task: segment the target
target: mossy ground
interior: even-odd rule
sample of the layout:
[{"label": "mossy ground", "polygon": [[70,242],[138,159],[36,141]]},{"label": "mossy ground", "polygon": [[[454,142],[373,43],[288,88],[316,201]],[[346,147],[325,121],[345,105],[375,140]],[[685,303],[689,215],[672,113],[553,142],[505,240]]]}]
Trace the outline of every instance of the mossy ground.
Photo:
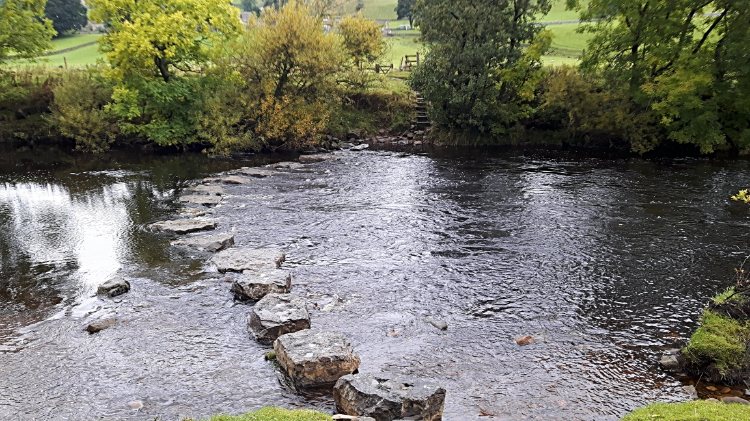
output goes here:
[{"label": "mossy ground", "polygon": [[290,410],[274,407],[266,407],[259,410],[237,416],[223,415],[214,416],[204,421],[331,421],[331,415],[311,410]]},{"label": "mossy ground", "polygon": [[723,373],[730,369],[739,367],[747,364],[746,357],[746,344],[750,336],[750,327],[745,323],[719,315],[710,311],[705,311],[701,321],[701,325],[691,337],[689,346],[683,351],[688,361],[699,364],[709,362],[715,363],[718,369]]},{"label": "mossy ground", "polygon": [[733,421],[750,420],[750,406],[738,404],[727,404],[715,402],[702,401],[698,400],[679,404],[656,403],[637,410],[621,419],[624,421],[652,421],[656,420],[663,421]]}]

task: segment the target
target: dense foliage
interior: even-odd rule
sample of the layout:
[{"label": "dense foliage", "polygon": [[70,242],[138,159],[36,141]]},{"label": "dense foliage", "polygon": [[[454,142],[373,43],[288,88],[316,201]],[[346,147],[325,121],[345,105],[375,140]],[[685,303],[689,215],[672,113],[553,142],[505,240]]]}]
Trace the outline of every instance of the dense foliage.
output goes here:
[{"label": "dense foliage", "polygon": [[45,0],[0,0],[0,64],[11,58],[16,59],[33,57],[44,52],[49,46],[48,42],[55,34],[51,21],[44,18]]},{"label": "dense foliage", "polygon": [[88,23],[87,10],[80,0],[47,0],[45,11],[45,17],[53,22],[53,26],[58,35],[60,35],[83,28]]},{"label": "dense foliage", "polygon": [[398,0],[397,6],[394,10],[397,14],[397,19],[402,19],[406,18],[410,21],[410,26],[413,26],[414,14],[414,8],[416,5],[416,0]]}]

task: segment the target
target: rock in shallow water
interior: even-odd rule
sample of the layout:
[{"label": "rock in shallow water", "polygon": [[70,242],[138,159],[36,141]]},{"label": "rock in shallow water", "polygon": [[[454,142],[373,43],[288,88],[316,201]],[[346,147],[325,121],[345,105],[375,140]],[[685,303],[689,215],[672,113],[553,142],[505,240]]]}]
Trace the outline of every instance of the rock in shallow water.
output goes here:
[{"label": "rock in shallow water", "polygon": [[130,286],[129,282],[119,277],[114,277],[99,286],[97,290],[97,294],[105,294],[112,297],[126,293],[130,290]]},{"label": "rock in shallow water", "polygon": [[212,177],[203,179],[203,183],[215,183],[236,184],[246,184],[251,183],[252,180],[245,177],[237,176],[227,176],[225,177]]},{"label": "rock in shallow water", "polygon": [[272,166],[273,168],[294,169],[302,168],[304,165],[300,163],[296,162],[281,161],[283,162],[273,163]]},{"label": "rock in shallow water", "polygon": [[209,185],[197,185],[199,186],[189,187],[188,190],[204,193],[210,195],[222,195],[227,193],[221,186]]},{"label": "rock in shallow water", "polygon": [[663,355],[659,361],[660,365],[666,370],[675,370],[680,368],[680,363],[678,357],[675,355],[669,354],[667,355]]},{"label": "rock in shallow water", "polygon": [[721,402],[726,403],[735,403],[745,405],[750,405],[750,401],[744,399],[739,397],[725,397],[721,399]]},{"label": "rock in shallow water", "polygon": [[302,155],[298,158],[301,163],[313,163],[322,162],[327,160],[336,159],[336,157],[332,155],[328,155],[316,154],[314,155]]},{"label": "rock in shallow water", "polygon": [[210,260],[216,265],[218,270],[223,273],[228,271],[237,272],[241,272],[247,270],[254,271],[278,268],[285,258],[285,254],[282,250],[272,249],[228,249],[218,253]]},{"label": "rock in shallow water", "polygon": [[189,203],[199,205],[208,206],[215,205],[221,202],[222,198],[220,196],[206,195],[187,195],[179,198],[179,201],[183,203]]},{"label": "rock in shallow water", "polygon": [[256,168],[242,168],[237,170],[238,173],[254,177],[261,178],[273,175],[279,173],[271,170]]},{"label": "rock in shallow water", "polygon": [[305,300],[300,297],[290,294],[282,294],[270,293],[257,302],[249,314],[247,320],[247,329],[259,343],[269,344],[282,335],[299,331],[310,328],[310,319]]},{"label": "rock in shallow water", "polygon": [[216,252],[232,246],[234,243],[234,235],[226,233],[224,234],[209,235],[197,236],[174,241],[170,244],[178,246],[186,246],[209,252]]},{"label": "rock in shallow water", "polygon": [[154,230],[161,231],[172,232],[178,234],[185,234],[205,230],[213,230],[216,226],[216,222],[209,219],[182,219],[184,220],[162,221],[153,223],[149,227]]},{"label": "rock in shallow water", "polygon": [[689,385],[687,386],[683,386],[683,388],[688,395],[689,395],[690,399],[694,400],[699,399],[699,396],[696,389],[694,385]]},{"label": "rock in shallow water", "polygon": [[230,291],[234,293],[235,298],[241,300],[259,300],[269,293],[288,293],[291,287],[291,274],[287,271],[279,269],[269,269],[271,270],[249,271],[244,271],[242,275],[234,281]]},{"label": "rock in shallow water", "polygon": [[397,419],[411,418],[427,421],[441,420],[443,411],[446,392],[444,388],[433,382],[409,376],[387,373],[359,374],[342,376],[336,383],[334,387],[334,398],[337,409],[350,415],[360,415],[372,417],[379,421],[391,421]]},{"label": "rock in shallow water", "polygon": [[519,337],[515,339],[516,343],[519,345],[528,345],[532,343],[536,343],[536,341],[532,336],[528,335],[520,337]]},{"label": "rock in shallow water", "polygon": [[274,343],[277,360],[293,383],[298,387],[313,387],[333,384],[342,376],[353,373],[359,367],[360,359],[347,338],[342,333],[335,332],[307,329],[301,331],[280,336]]},{"label": "rock in shallow water", "polygon": [[102,320],[93,322],[88,325],[86,329],[89,333],[95,333],[113,326],[117,323],[115,318],[110,318]]}]

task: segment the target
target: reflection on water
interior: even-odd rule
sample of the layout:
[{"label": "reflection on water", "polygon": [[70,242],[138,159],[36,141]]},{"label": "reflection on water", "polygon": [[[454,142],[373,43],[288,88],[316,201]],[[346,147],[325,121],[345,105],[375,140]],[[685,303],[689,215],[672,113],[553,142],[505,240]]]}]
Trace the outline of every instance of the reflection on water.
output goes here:
[{"label": "reflection on water", "polygon": [[[220,232],[234,232],[239,247],[277,246],[287,250],[286,267],[295,272],[293,292],[309,300],[313,326],[345,332],[362,357],[361,372],[388,370],[439,379],[448,386],[445,420],[498,419],[615,420],[626,412],[654,400],[686,400],[676,380],[660,371],[655,362],[660,350],[682,342],[694,328],[704,302],[728,284],[732,271],[750,252],[742,233],[750,223],[748,207],[727,201],[729,195],[746,186],[750,168],[747,161],[605,159],[500,153],[438,151],[425,156],[388,152],[341,153],[339,160],[320,163],[241,186],[226,186],[229,194],[215,212]],[[262,356],[268,349],[255,343],[245,331],[246,304],[233,302],[226,277],[204,264],[210,255],[168,246],[171,235],[150,233],[142,228],[147,222],[176,216],[176,196],[203,176],[262,161],[214,160],[191,155],[143,158],[130,154],[114,154],[101,158],[61,156],[51,162],[1,156],[0,207],[0,352],[0,419],[137,419],[201,417],[220,412],[238,413],[269,404],[333,409],[330,394],[299,395],[292,393]],[[96,285],[115,271],[130,280],[134,290],[114,300],[89,296]],[[81,330],[92,319],[115,316],[119,324],[94,336]],[[532,334],[538,343],[519,347],[513,337]],[[446,320],[448,331],[437,331],[428,320]],[[138,399],[145,404],[140,412],[132,412],[127,404]],[[335,302],[334,294],[343,299],[329,311],[320,310]]]}]

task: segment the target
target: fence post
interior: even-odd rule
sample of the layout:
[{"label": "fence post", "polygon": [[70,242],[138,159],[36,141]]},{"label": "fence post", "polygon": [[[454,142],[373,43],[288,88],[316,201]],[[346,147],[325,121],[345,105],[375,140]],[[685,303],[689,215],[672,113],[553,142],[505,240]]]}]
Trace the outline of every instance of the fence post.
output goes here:
[{"label": "fence post", "polygon": [[64,66],[67,71],[68,67],[66,56],[65,58],[65,56],[63,57],[64,61]]}]

